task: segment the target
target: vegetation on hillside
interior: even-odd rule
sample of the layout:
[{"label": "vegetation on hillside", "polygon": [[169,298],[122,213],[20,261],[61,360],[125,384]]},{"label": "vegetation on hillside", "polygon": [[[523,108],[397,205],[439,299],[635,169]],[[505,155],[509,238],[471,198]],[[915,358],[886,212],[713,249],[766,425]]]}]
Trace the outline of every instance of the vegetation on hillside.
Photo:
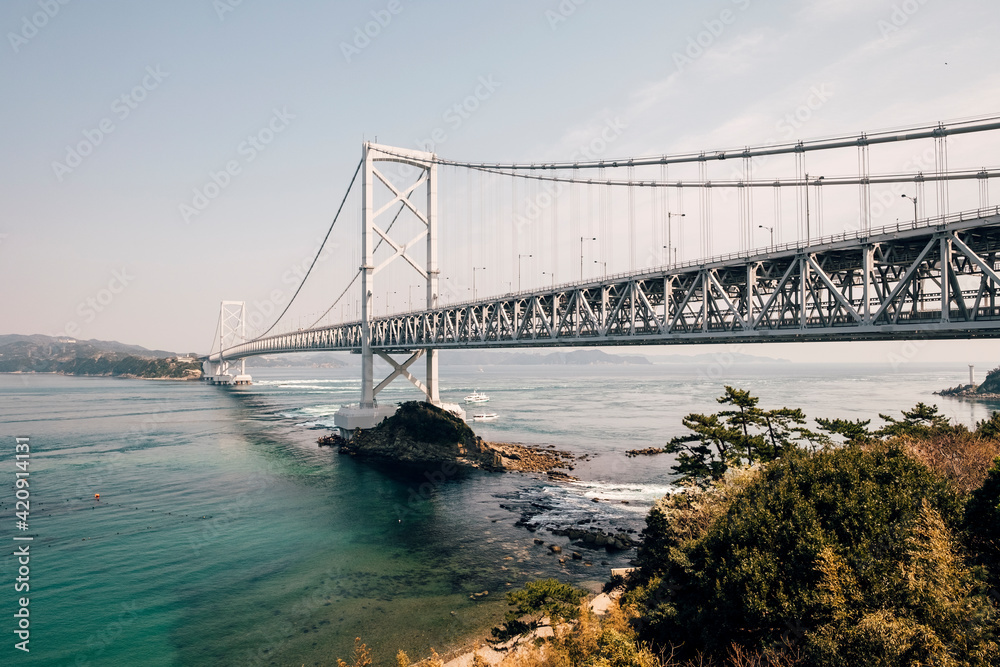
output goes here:
[{"label": "vegetation on hillside", "polygon": [[[627,579],[611,582],[622,592],[619,605],[603,618],[561,610],[553,616],[576,620],[557,628],[553,639],[509,655],[504,664],[605,667],[619,666],[804,665],[820,667],[941,665],[975,667],[1000,664],[1000,416],[994,416],[971,429],[947,422],[934,407],[921,404],[897,417],[883,415],[884,426],[874,430],[868,421],[817,420],[819,431],[810,432],[799,410],[763,410],[749,393],[727,387],[717,415],[689,415],[683,422],[691,432],[666,446],[679,455],[674,469],[686,481],[680,491],[662,498],[649,513],[636,569]],[[530,623],[541,616],[557,582],[534,582],[508,598],[513,608],[506,621]]]},{"label": "vegetation on hillside", "polygon": [[135,377],[140,378],[173,378],[180,379],[199,378],[202,374],[201,362],[195,361],[181,361],[176,358],[152,357],[142,357],[122,352],[99,349],[87,343],[37,343],[30,341],[16,341],[0,348],[0,372],[19,372],[60,373],[70,375]]}]

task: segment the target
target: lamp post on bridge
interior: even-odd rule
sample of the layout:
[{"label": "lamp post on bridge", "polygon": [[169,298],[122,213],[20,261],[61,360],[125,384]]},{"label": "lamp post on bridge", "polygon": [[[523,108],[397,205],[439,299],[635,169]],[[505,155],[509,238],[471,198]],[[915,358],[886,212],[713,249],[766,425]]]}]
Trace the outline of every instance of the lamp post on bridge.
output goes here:
[{"label": "lamp post on bridge", "polygon": [[758,228],[768,230],[770,234],[770,247],[774,247],[774,230],[773,226],[758,225]]},{"label": "lamp post on bridge", "polygon": [[531,254],[518,254],[518,292],[522,291],[521,290],[521,263],[522,259],[526,257],[530,258],[534,256]]},{"label": "lamp post on bridge", "polygon": [[901,197],[911,200],[913,204],[914,210],[914,227],[916,227],[918,218],[917,203],[917,196],[910,196],[902,193]]},{"label": "lamp post on bridge", "polygon": [[[805,175],[805,211],[806,233],[806,248],[811,247],[810,212],[809,189],[810,182],[808,172]],[[821,176],[815,181],[815,185],[820,185],[825,176]]]},{"label": "lamp post on bridge", "polygon": [[583,280],[584,250],[584,242],[587,240],[597,241],[597,237],[580,237],[580,277],[581,283]]},{"label": "lamp post on bridge", "polygon": [[595,264],[603,265],[603,276],[606,281],[607,278],[607,262],[602,262],[597,260],[593,260]]},{"label": "lamp post on bridge", "polygon": [[672,243],[672,229],[671,220],[675,217],[684,217],[687,215],[683,213],[677,214],[678,213],[667,212],[667,235],[668,243],[666,247],[667,251],[667,264],[670,264]]},{"label": "lamp post on bridge", "polygon": [[542,275],[551,275],[552,287],[554,291],[555,281],[555,276],[554,272],[550,272],[542,271]]},{"label": "lamp post on bridge", "polygon": [[473,298],[474,302],[477,298],[476,281],[476,270],[486,270],[486,267],[473,267],[472,272],[473,270],[473,287],[472,285]]}]

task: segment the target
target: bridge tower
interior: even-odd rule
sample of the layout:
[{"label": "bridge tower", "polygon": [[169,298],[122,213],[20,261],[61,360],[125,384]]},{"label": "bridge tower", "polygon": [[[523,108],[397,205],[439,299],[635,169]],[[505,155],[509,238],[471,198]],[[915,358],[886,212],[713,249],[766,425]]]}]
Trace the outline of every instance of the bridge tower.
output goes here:
[{"label": "bridge tower", "polygon": [[[393,263],[403,262],[414,270],[425,284],[426,309],[435,309],[438,304],[438,283],[439,277],[437,247],[438,190],[437,161],[434,154],[366,142],[363,147],[362,198],[361,334],[362,390],[359,404],[342,407],[335,415],[335,424],[346,437],[357,428],[370,428],[395,412],[395,405],[378,405],[377,394],[401,375],[423,392],[428,402],[452,411],[464,419],[465,413],[459,405],[441,403],[438,387],[438,357],[435,349],[406,350],[374,350],[372,346],[373,299],[376,276]],[[395,241],[389,234],[393,216],[405,210],[421,222],[419,234],[404,242]],[[418,176],[412,184],[404,188],[397,187],[376,165],[384,162],[393,162],[416,168]],[[390,375],[375,385],[374,359],[376,355],[388,363],[393,369]],[[425,375],[423,383],[408,370],[420,357],[425,357]],[[392,198],[375,210],[374,197],[376,187],[384,187]],[[389,246],[391,253],[376,266],[374,257],[377,245],[383,242]],[[422,205],[414,195],[422,185],[427,197]],[[422,264],[415,252],[422,244],[424,248]],[[401,363],[390,354],[409,354]],[[388,225],[380,225],[380,215],[390,220]]]},{"label": "bridge tower", "polygon": [[220,315],[218,327],[219,337],[219,358],[218,362],[205,361],[203,365],[204,376],[211,384],[236,385],[249,385],[252,381],[251,375],[246,374],[245,363],[245,358],[231,361],[225,358],[226,351],[246,341],[246,314],[245,301],[222,301],[220,305]]}]

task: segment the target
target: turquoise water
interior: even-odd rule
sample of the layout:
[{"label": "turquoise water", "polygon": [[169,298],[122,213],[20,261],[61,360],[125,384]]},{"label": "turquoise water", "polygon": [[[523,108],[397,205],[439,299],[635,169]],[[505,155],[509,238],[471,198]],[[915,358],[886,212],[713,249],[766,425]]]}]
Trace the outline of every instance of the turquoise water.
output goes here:
[{"label": "turquoise water", "polygon": [[[536,476],[471,472],[454,475],[400,473],[371,466],[317,447],[315,439],[340,405],[356,399],[359,383],[354,369],[257,369],[253,387],[235,392],[201,384],[32,375],[0,375],[0,437],[3,443],[2,539],[13,545],[14,435],[31,436],[31,654],[13,651],[13,622],[6,622],[3,664],[74,665],[161,665],[328,664],[349,654],[355,636],[373,646],[378,664],[388,664],[399,647],[416,657],[451,648],[500,619],[503,591],[540,576],[558,576],[592,588],[630,556],[585,551],[585,560],[563,562],[531,539],[567,544],[544,529],[588,519],[638,530],[647,506],[670,486],[666,457],[625,459],[623,450],[659,444],[678,431],[680,416],[691,411],[713,411],[723,382],[753,389],[765,406],[803,407],[810,416],[870,417],[910,407],[918,401],[937,402],[948,416],[968,424],[988,416],[990,406],[933,397],[931,391],[963,381],[963,369],[913,365],[896,371],[866,367],[789,365],[728,367],[720,360],[725,380],[715,366],[587,367],[442,367],[445,399],[457,400],[476,387],[490,394],[498,422],[474,426],[487,439],[551,444],[590,456],[573,471],[581,481],[556,485]],[[7,550],[0,577],[13,583],[17,565]],[[383,402],[415,397],[402,385],[383,395]],[[514,525],[524,512],[540,532],[533,534]],[[4,583],[3,609],[14,609],[12,585]]]}]

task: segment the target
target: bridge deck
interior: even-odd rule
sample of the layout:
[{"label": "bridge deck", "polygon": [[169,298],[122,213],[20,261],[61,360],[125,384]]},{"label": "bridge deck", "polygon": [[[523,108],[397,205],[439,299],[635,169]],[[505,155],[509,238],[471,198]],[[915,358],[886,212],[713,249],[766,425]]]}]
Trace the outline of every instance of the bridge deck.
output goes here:
[{"label": "bridge deck", "polygon": [[[711,260],[491,298],[433,309],[371,319],[372,349],[383,352],[441,349],[607,345],[627,345],[993,337],[1000,336],[1000,263],[1000,211],[989,210],[819,239],[806,248],[789,245],[758,253],[720,257]],[[360,321],[272,336],[240,344],[223,351],[225,360],[233,360],[257,355],[309,351],[361,351]],[[219,352],[208,358],[218,362]]]}]

